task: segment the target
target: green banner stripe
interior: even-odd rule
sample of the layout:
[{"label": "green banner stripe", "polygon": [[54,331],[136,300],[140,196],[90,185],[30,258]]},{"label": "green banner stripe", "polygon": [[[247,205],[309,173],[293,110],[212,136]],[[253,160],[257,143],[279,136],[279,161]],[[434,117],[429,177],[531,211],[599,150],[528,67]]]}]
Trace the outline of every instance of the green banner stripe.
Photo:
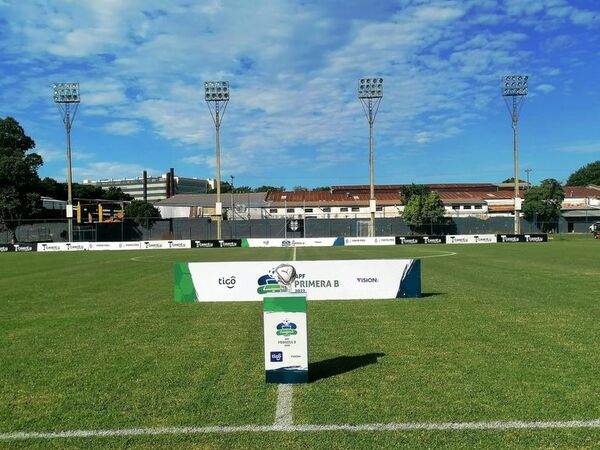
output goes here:
[{"label": "green banner stripe", "polygon": [[175,283],[174,290],[175,302],[194,302],[198,299],[196,293],[188,263],[176,263],[174,266]]},{"label": "green banner stripe", "polygon": [[264,312],[306,312],[307,308],[306,296],[274,296],[272,297],[264,297]]}]

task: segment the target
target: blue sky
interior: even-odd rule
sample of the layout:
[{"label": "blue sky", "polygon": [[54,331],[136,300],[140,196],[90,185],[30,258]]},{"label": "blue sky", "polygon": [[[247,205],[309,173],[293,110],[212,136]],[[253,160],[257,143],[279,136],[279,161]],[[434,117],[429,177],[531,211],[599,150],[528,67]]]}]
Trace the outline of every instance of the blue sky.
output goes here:
[{"label": "blue sky", "polygon": [[66,174],[65,138],[62,123],[51,97],[52,82],[79,81],[82,101],[72,132],[74,180],[139,176],[144,169],[159,175],[174,166],[177,175],[215,178],[214,126],[203,98],[203,80],[229,80],[232,95],[221,129],[222,177],[235,176],[235,185],[319,186],[369,183],[368,124],[356,95],[358,78],[373,75],[384,77],[384,97],[375,126],[375,178],[377,184],[467,182],[498,182],[512,175],[512,127],[501,93],[501,76],[508,74],[529,74],[529,93],[520,117],[520,166],[530,169],[533,183],[551,177],[564,181],[575,169],[600,158],[600,3],[595,0],[349,1],[191,1],[117,0],[71,1],[0,0],[0,116],[14,116],[36,142],[45,162],[39,174],[65,180]]}]

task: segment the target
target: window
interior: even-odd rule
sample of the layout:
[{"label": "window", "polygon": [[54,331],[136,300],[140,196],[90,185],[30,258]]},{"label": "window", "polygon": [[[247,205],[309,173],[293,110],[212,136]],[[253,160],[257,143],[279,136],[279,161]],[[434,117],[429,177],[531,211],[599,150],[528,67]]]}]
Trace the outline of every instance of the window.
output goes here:
[{"label": "window", "polygon": [[383,207],[379,206],[377,206],[376,209],[376,211],[380,212],[383,211]]},{"label": "window", "polygon": [[481,205],[476,205],[475,204],[474,209],[483,209],[483,206]]},{"label": "window", "polygon": [[452,209],[455,210],[459,210],[459,205],[452,205]]},{"label": "window", "polygon": [[340,212],[348,212],[348,208],[346,207],[341,207],[340,210]]},{"label": "window", "polygon": [[465,205],[464,208],[465,210],[469,210],[473,207],[470,205]]},{"label": "window", "polygon": [[278,211],[278,209],[276,208],[273,208],[269,209],[269,212],[272,213],[277,213]]},{"label": "window", "polygon": [[331,212],[331,208],[329,207],[323,207],[322,210],[324,212],[329,213]]},{"label": "window", "polygon": [[294,213],[295,211],[295,209],[293,208],[287,208],[286,212],[289,213]]},{"label": "window", "polygon": [[360,208],[358,207],[352,207],[352,212],[359,212]]},{"label": "window", "polygon": [[305,210],[303,210],[307,213],[311,213],[313,212],[313,208],[305,208]]}]

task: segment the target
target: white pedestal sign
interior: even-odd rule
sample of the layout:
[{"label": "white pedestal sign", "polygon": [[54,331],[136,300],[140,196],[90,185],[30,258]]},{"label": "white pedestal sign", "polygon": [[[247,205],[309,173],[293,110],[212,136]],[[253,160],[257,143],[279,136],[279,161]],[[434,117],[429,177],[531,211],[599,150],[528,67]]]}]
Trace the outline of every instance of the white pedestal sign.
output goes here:
[{"label": "white pedestal sign", "polygon": [[308,346],[306,308],[307,303],[305,294],[283,293],[265,295],[263,300],[264,310],[264,350],[266,383],[308,383]]}]

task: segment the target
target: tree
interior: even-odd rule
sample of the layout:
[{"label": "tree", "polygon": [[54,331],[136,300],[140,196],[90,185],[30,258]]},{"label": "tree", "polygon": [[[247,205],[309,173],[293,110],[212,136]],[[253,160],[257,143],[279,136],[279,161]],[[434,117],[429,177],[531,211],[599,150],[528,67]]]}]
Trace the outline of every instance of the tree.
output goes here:
[{"label": "tree", "polygon": [[125,206],[125,218],[130,219],[136,223],[146,228],[151,228],[156,221],[156,220],[162,218],[159,210],[149,202],[141,200],[135,200]]},{"label": "tree", "polygon": [[40,154],[28,152],[35,147],[35,143],[30,137],[26,135],[23,129],[15,119],[10,116],[5,119],[0,119],[0,226],[8,230],[11,234],[11,239],[14,244],[17,240],[16,235],[16,229],[19,220],[29,217],[38,211],[40,197],[37,192],[40,180],[36,170],[44,163]]},{"label": "tree", "polygon": [[101,198],[102,199],[118,201],[124,200],[126,201],[133,200],[132,196],[128,194],[123,192],[121,188],[112,186],[107,189],[102,191],[104,191]]},{"label": "tree", "polygon": [[401,193],[403,197],[403,201],[406,206],[413,196],[419,196],[428,195],[430,192],[430,188],[425,185],[418,185],[414,184],[403,186],[401,189]]},{"label": "tree", "polygon": [[514,183],[514,177],[511,177],[502,181],[503,185],[505,183]]},{"label": "tree", "polygon": [[526,193],[522,208],[527,220],[536,220],[542,223],[542,229],[547,230],[553,228],[560,215],[561,206],[564,199],[564,193],[562,185],[556,179],[547,179],[542,181],[540,185],[533,187]]},{"label": "tree", "polygon": [[[221,187],[220,191],[222,192],[220,193],[228,193],[232,191],[232,188],[230,183],[225,181],[221,181],[220,185]],[[216,187],[212,189],[207,190],[209,194],[214,194],[217,192]]]},{"label": "tree", "polygon": [[440,224],[445,222],[445,208],[437,192],[433,191],[428,193],[414,194],[410,196],[408,202],[405,202],[405,208],[402,217],[407,224],[412,228],[418,231],[422,231],[426,225],[433,224]]},{"label": "tree", "polygon": [[308,190],[307,188],[303,186],[297,185],[298,186],[294,186],[293,191],[296,192],[307,192]]},{"label": "tree", "polygon": [[254,189],[254,192],[261,192],[276,191],[280,191],[282,192],[286,190],[285,187],[282,186],[278,187],[266,185],[262,185]]},{"label": "tree", "polygon": [[315,187],[310,190],[312,191],[329,191],[332,189],[328,186],[322,186],[320,187]]},{"label": "tree", "polygon": [[584,186],[592,184],[596,185],[600,185],[600,160],[590,163],[574,172],[568,179],[566,184],[569,186]]},{"label": "tree", "polygon": [[249,193],[253,192],[253,189],[251,187],[247,186],[241,186],[239,187],[235,187],[234,190],[235,193]]}]

